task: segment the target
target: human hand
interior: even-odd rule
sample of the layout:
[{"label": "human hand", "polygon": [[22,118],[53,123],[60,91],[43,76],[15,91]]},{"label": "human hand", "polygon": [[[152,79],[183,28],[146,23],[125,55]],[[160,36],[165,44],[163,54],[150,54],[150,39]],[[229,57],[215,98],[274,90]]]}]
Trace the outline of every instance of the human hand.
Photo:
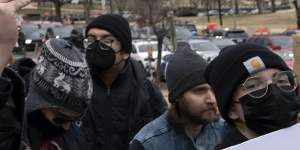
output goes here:
[{"label": "human hand", "polygon": [[27,5],[32,1],[30,0],[0,0],[0,75],[7,64],[8,60],[17,41],[18,35],[16,20],[15,15],[16,15],[16,11]]}]

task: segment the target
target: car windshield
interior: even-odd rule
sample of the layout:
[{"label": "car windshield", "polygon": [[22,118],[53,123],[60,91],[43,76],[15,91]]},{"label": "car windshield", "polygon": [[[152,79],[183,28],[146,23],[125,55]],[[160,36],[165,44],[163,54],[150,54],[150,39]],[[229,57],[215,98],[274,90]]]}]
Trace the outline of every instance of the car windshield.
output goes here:
[{"label": "car windshield", "polygon": [[139,46],[138,45],[139,52],[147,52],[149,51],[147,50],[152,48],[153,51],[157,51],[157,44],[153,43],[148,43],[150,44],[143,44]]},{"label": "car windshield", "polygon": [[46,32],[46,29],[40,29],[36,30],[30,34],[29,34],[27,38],[33,40],[39,40],[43,38]]},{"label": "car windshield", "polygon": [[186,28],[182,27],[176,27],[176,39],[187,39],[193,37],[191,36],[195,36],[194,35],[191,31]]},{"label": "car windshield", "polygon": [[[186,24],[184,25],[176,25],[177,28],[185,28],[186,29],[193,33],[197,33],[197,29],[196,29],[195,25],[191,24]],[[180,30],[181,29],[179,29],[179,30]]]},{"label": "car windshield", "polygon": [[293,41],[291,37],[283,36],[281,37],[272,37],[270,38],[271,42],[274,46],[277,46],[281,48],[292,48],[293,46]]},{"label": "car windshield", "polygon": [[190,43],[191,47],[193,50],[200,51],[215,51],[219,50],[219,48],[213,44],[209,42],[201,42],[193,41],[191,42]]},{"label": "car windshield", "polygon": [[280,51],[275,53],[280,56],[283,60],[293,60],[293,52],[291,51]]},{"label": "car windshield", "polygon": [[38,26],[35,24],[29,23],[27,24],[22,24],[21,26],[21,30],[24,34],[26,39],[27,38],[28,38],[32,32],[33,32],[38,29]]},{"label": "car windshield", "polygon": [[54,34],[60,36],[62,38],[70,37],[71,36],[71,32],[73,28],[74,27],[56,27],[58,28],[53,28],[54,30]]}]

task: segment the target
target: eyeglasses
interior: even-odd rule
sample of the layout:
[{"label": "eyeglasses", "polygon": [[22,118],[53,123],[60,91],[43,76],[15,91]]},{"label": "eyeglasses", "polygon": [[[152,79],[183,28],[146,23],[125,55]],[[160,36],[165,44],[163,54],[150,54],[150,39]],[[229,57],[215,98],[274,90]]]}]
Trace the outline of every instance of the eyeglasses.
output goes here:
[{"label": "eyeglasses", "polygon": [[61,113],[57,113],[56,117],[53,119],[53,122],[58,125],[59,125],[67,123],[74,122],[80,119],[81,117],[82,116],[76,117],[70,117],[65,115]]},{"label": "eyeglasses", "polygon": [[[99,45],[99,47],[100,45],[102,49],[103,47],[104,46],[100,44],[100,43],[104,44],[109,47],[112,47],[112,43],[117,40],[115,39],[110,38],[110,37],[98,40],[97,39],[95,36],[87,36],[89,37],[85,38],[83,43],[84,43],[85,48],[86,48],[90,45],[93,44],[93,43],[98,41]],[[104,49],[105,51],[105,48]]]},{"label": "eyeglasses", "polygon": [[[243,90],[250,96],[257,99],[260,98],[264,97],[267,94],[269,82],[270,80],[266,80],[262,78],[257,76],[253,76],[245,80],[245,81],[242,85]],[[291,71],[282,71],[274,74],[271,80],[272,81],[272,84],[274,84],[282,91],[287,93],[295,91],[296,87],[297,89],[297,84],[296,77],[295,73]]]}]

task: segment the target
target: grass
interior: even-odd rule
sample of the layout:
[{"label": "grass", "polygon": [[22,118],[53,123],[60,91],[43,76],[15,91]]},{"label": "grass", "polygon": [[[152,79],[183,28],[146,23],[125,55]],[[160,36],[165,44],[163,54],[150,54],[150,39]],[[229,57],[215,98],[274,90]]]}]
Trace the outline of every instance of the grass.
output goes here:
[{"label": "grass", "polygon": [[[246,30],[250,33],[254,32],[256,28],[263,27],[268,27],[273,32],[281,32],[288,28],[295,28],[296,26],[296,17],[294,9],[290,9],[290,10],[279,11],[275,13],[264,14],[260,15],[248,15],[228,16],[224,16],[223,19],[223,23],[224,23],[223,27],[234,27],[235,22],[237,26]],[[187,21],[195,23],[198,27],[200,29],[204,29],[204,28],[207,24],[207,20],[206,16],[201,16],[203,17],[177,17],[176,20],[181,21]],[[64,5],[62,8],[62,14],[83,14],[83,5]],[[101,8],[100,5],[94,4],[92,10],[92,14],[97,14],[101,12]],[[214,22],[219,23],[219,19],[218,16],[212,16],[210,21]],[[33,4],[33,8],[36,8],[36,4],[34,2]],[[45,8],[41,9],[41,13],[47,9]],[[35,12],[38,10],[34,9],[36,10],[32,10],[30,11]],[[49,8],[48,11],[52,11]]]},{"label": "grass", "polygon": [[[292,10],[277,11],[279,12],[266,14],[258,15],[259,14],[253,15],[239,15],[235,17],[236,16],[224,16],[223,19],[223,27],[234,27],[235,21],[236,19],[236,22],[237,26],[247,30],[251,32],[251,30],[255,30],[256,28],[263,27],[268,27],[271,31],[276,32],[281,32],[286,29],[289,28],[295,28],[296,26],[296,18],[295,11],[291,9]],[[203,17],[180,17],[176,18],[176,20],[181,21],[187,21],[192,22],[196,24],[201,28],[205,27],[207,23],[207,19],[204,15]],[[215,16],[211,17],[211,22],[219,23],[219,20],[218,16]]]}]

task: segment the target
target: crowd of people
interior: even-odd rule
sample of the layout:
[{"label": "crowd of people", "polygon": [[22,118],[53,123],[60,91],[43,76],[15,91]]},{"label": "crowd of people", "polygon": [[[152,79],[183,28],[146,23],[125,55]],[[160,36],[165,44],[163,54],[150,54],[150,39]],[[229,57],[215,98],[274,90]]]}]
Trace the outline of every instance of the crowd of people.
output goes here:
[{"label": "crowd of people", "polygon": [[209,150],[226,148],[243,142],[296,124],[300,107],[299,98],[297,94],[298,83],[295,74],[280,57],[264,47],[252,44],[240,44],[224,48],[216,58],[208,64],[202,57],[191,50],[189,46],[183,43],[177,45],[177,49],[167,66],[166,73],[169,107],[159,88],[147,79],[145,71],[140,64],[130,57],[132,39],[128,21],[119,15],[113,14],[101,15],[90,22],[86,28],[86,36],[83,42],[84,50],[78,47],[72,42],[61,39],[49,39],[43,44],[36,60],[25,58],[8,65],[9,58],[17,40],[17,28],[15,18],[16,11],[30,3],[30,0],[0,0],[0,125],[0,150],[144,150]]}]

